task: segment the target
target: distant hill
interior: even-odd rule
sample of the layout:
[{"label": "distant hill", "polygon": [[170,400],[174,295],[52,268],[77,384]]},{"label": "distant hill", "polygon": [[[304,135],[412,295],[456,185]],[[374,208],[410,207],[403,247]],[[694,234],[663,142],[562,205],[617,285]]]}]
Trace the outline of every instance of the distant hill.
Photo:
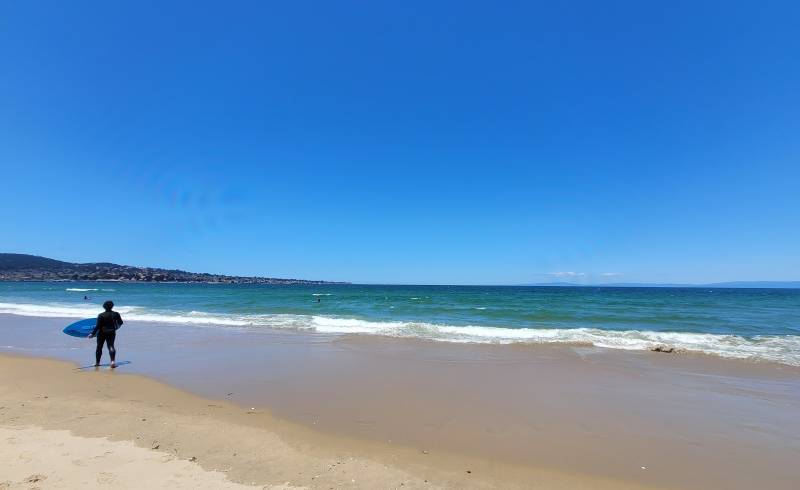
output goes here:
[{"label": "distant hill", "polygon": [[332,282],[246,276],[232,276],[204,273],[196,273],[179,270],[121,265],[110,263],[70,263],[49,258],[25,254],[0,253],[0,281],[40,281],[63,280],[88,281],[170,282],[236,283],[241,284],[328,284]]},{"label": "distant hill", "polygon": [[582,284],[562,282],[557,282],[528,284],[525,286],[558,287],[653,287],[696,288],[774,288],[779,289],[783,288],[788,289],[800,288],[800,281],[733,281],[729,282],[723,282],[703,284],[657,283],[615,283],[593,284]]},{"label": "distant hill", "polygon": [[10,271],[23,269],[46,268],[56,268],[69,265],[68,263],[48,258],[38,256],[22,254],[0,253],[0,271]]}]

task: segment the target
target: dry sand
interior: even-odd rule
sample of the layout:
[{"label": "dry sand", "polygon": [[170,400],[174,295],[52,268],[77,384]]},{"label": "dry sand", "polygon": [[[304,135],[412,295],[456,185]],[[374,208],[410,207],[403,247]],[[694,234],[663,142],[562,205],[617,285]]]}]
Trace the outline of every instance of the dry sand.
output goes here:
[{"label": "dry sand", "polygon": [[267,487],[354,488],[639,488],[643,486],[599,478],[590,478],[527,467],[520,467],[455,455],[416,453],[407,449],[321,434],[278,419],[263,411],[247,409],[229,403],[205,399],[141,376],[101,370],[97,372],[77,370],[74,365],[59,361],[2,355],[0,359],[0,488],[73,488],[85,485],[146,488],[237,488],[234,483]]},{"label": "dry sand", "polygon": [[[224,473],[204,470],[193,462],[177,459],[171,455],[147,450],[126,441],[112,442],[104,438],[84,438],[71,435],[67,430],[45,430],[34,427],[0,428],[0,460],[3,466],[0,488],[27,489],[34,487],[57,488],[123,488],[218,489],[227,490],[244,489],[249,487],[227,481]],[[275,485],[275,489],[288,487]]]}]

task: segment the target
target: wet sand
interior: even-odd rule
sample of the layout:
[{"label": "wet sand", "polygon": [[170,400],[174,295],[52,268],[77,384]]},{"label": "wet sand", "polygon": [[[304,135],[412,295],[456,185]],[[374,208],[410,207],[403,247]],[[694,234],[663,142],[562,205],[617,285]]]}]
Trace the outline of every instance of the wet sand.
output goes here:
[{"label": "wet sand", "polygon": [[[119,337],[120,359],[132,361],[109,378],[116,382],[120,373],[144,374],[238,409],[270,410],[270,432],[281,433],[277,426],[295,428],[281,436],[288,441],[315,440],[310,446],[334,452],[346,447],[353,454],[399,465],[396,469],[408,475],[425,475],[442,486],[532,487],[532,481],[549,483],[543,488],[646,486],[670,488],[794,488],[800,477],[795,461],[800,460],[800,369],[783,365],[727,360],[698,355],[613,351],[588,347],[462,345],[356,336],[334,337],[287,331],[249,331],[140,323],[125,326]],[[65,337],[58,330],[67,320],[30,318],[2,315],[0,325],[0,349],[20,354],[53,357],[90,365],[93,351],[91,342]],[[97,374],[72,370],[81,381]]]},{"label": "wet sand", "polygon": [[262,488],[309,488],[406,489],[473,488],[636,489],[642,486],[613,480],[560,473],[546,469],[511,465],[446,453],[423,453],[402,447],[358,439],[324,434],[272,416],[268,411],[200,397],[142,376],[104,369],[81,370],[63,361],[0,354],[0,435],[4,444],[0,454],[0,488],[69,488],[113,485],[124,488],[236,488],[229,482]]}]

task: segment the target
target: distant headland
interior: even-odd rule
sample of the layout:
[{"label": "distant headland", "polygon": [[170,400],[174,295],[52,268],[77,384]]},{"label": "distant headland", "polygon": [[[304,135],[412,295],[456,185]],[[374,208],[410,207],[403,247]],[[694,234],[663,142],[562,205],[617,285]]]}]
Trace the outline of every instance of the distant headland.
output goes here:
[{"label": "distant headland", "polygon": [[137,282],[180,282],[203,283],[248,284],[278,284],[282,285],[301,284],[347,284],[340,282],[247,276],[233,276],[205,273],[196,273],[179,270],[121,265],[110,263],[71,263],[34,255],[10,253],[0,253],[0,281],[114,281]]}]

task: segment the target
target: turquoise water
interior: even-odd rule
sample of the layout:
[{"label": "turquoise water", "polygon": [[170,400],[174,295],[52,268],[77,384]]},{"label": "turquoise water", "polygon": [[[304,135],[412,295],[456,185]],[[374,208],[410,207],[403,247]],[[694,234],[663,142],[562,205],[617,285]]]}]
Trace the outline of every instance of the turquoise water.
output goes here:
[{"label": "turquoise water", "polygon": [[222,328],[288,328],[328,335],[355,334],[422,338],[440,341],[498,343],[571,343],[623,349],[647,349],[664,346],[731,357],[758,359],[800,365],[800,290],[776,289],[636,288],[326,285],[269,286],[265,285],[158,284],[54,282],[50,283],[0,283],[0,313],[34,316],[59,316],[79,318],[96,315],[103,300],[113,299],[126,319],[171,324],[186,324]]}]

